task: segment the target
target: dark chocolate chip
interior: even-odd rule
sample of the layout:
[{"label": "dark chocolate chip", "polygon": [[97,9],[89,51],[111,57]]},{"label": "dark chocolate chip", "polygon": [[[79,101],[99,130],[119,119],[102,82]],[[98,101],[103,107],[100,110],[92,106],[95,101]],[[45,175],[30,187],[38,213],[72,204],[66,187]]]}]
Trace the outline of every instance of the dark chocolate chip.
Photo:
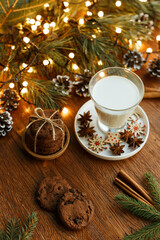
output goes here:
[{"label": "dark chocolate chip", "polygon": [[76,219],[73,219],[74,223],[78,224],[82,223],[82,220],[78,218],[74,218]]},{"label": "dark chocolate chip", "polygon": [[60,187],[59,185],[58,190],[61,190],[61,186]]},{"label": "dark chocolate chip", "polygon": [[69,200],[68,201],[64,203],[64,205],[73,204],[73,202]]},{"label": "dark chocolate chip", "polygon": [[70,189],[68,190],[72,193],[76,192],[72,189]]}]

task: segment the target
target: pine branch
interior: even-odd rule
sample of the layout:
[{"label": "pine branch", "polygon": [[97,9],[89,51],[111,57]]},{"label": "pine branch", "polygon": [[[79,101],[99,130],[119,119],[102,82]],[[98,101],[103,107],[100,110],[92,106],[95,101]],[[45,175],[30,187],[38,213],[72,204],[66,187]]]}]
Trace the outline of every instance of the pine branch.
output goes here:
[{"label": "pine branch", "polygon": [[160,222],[155,222],[151,224],[151,225],[144,227],[141,229],[137,231],[131,235],[128,236],[123,239],[126,240],[152,240],[156,238],[154,237],[158,237],[160,234]]},{"label": "pine branch", "polygon": [[18,238],[20,233],[20,229],[19,218],[18,220],[16,219],[12,219],[8,224],[7,226],[5,240],[18,240]]},{"label": "pine branch", "polygon": [[147,172],[145,178],[147,182],[147,187],[150,194],[154,202],[155,207],[159,210],[160,210],[160,188],[157,182],[156,181],[156,180],[150,172]]},{"label": "pine branch", "polygon": [[153,207],[143,203],[141,201],[137,201],[134,199],[123,194],[119,194],[119,195],[115,197],[116,202],[119,204],[125,209],[129,211],[135,215],[139,217],[141,217],[147,220],[154,221],[160,221],[160,212],[159,212]]},{"label": "pine branch", "polygon": [[19,240],[28,240],[32,237],[34,228],[36,227],[37,221],[38,220],[37,215],[34,211],[28,218],[28,221],[24,223],[24,227],[22,228],[22,232],[20,236],[19,235]]},{"label": "pine branch", "polygon": [[4,234],[0,228],[0,240],[6,240],[4,238]]}]

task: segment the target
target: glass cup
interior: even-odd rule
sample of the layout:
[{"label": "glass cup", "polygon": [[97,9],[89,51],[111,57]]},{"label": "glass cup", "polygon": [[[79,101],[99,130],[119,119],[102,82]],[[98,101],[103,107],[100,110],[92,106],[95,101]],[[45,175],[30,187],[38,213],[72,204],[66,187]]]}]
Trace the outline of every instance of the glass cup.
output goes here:
[{"label": "glass cup", "polygon": [[[132,114],[137,106],[143,98],[144,94],[144,86],[142,81],[138,75],[127,69],[118,67],[108,67],[110,68],[103,69],[95,74],[91,79],[89,85],[89,92],[92,100],[93,100],[98,116],[98,124],[101,130],[105,132],[107,131],[116,132],[125,126],[127,120]],[[114,95],[116,91],[117,95],[112,100],[112,94]],[[111,96],[111,101],[107,97],[108,95]],[[114,106],[112,106],[112,102],[114,102]],[[100,86],[98,89],[98,85]]]}]

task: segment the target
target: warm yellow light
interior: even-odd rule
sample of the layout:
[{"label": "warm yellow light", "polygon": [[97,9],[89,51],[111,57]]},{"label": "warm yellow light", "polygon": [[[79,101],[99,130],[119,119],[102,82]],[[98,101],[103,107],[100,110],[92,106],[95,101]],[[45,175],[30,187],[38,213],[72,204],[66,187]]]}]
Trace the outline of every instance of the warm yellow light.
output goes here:
[{"label": "warm yellow light", "polygon": [[132,47],[132,39],[129,39],[129,46]]},{"label": "warm yellow light", "polygon": [[104,77],[105,75],[105,73],[104,72],[100,72],[99,75],[100,77]]},{"label": "warm yellow light", "polygon": [[55,22],[51,22],[50,25],[50,27],[55,27],[56,25],[56,23]]},{"label": "warm yellow light", "polygon": [[103,11],[99,11],[98,14],[98,16],[102,18],[104,16],[104,12]]},{"label": "warm yellow light", "polygon": [[121,32],[121,28],[117,27],[116,28],[116,33],[120,34]]},{"label": "warm yellow light", "polygon": [[69,58],[73,59],[75,56],[76,55],[72,52],[70,53],[69,54]]},{"label": "warm yellow light", "polygon": [[100,59],[98,62],[98,65],[103,65],[103,63]]},{"label": "warm yellow light", "polygon": [[96,35],[92,35],[93,38],[96,38]]},{"label": "warm yellow light", "polygon": [[35,24],[35,19],[30,19],[30,24]]},{"label": "warm yellow light", "polygon": [[36,18],[36,20],[40,21],[42,17],[41,15],[37,15]]},{"label": "warm yellow light", "polygon": [[148,53],[152,53],[152,48],[147,48],[146,52]]},{"label": "warm yellow light", "polygon": [[137,46],[140,47],[142,46],[142,44],[141,40],[138,40],[137,42]]},{"label": "warm yellow light", "polygon": [[138,0],[141,2],[147,2],[147,0]]},{"label": "warm yellow light", "polygon": [[78,70],[80,68],[76,65],[78,64],[73,64],[73,66],[72,66],[74,70]]},{"label": "warm yellow light", "polygon": [[46,29],[48,29],[50,25],[48,24],[50,23],[46,23],[42,26]]},{"label": "warm yellow light", "polygon": [[29,107],[25,109],[25,112],[28,113],[30,112],[30,108]]},{"label": "warm yellow light", "polygon": [[91,6],[91,2],[90,1],[86,1],[85,3],[86,7],[87,7]]},{"label": "warm yellow light", "polygon": [[69,6],[69,3],[65,1],[64,3],[63,1],[64,6],[67,7]]},{"label": "warm yellow light", "polygon": [[32,25],[31,27],[32,31],[36,31],[37,30],[37,26],[36,25]]},{"label": "warm yellow light", "polygon": [[2,70],[7,71],[10,69],[7,67],[6,67]]},{"label": "warm yellow light", "polygon": [[115,5],[118,7],[120,7],[122,3],[120,2],[122,1],[116,1]]},{"label": "warm yellow light", "polygon": [[49,32],[49,30],[50,29],[47,28],[43,29],[43,33],[46,34],[50,33]]},{"label": "warm yellow light", "polygon": [[21,93],[23,94],[27,93],[28,89],[27,91],[27,88],[23,87],[25,88],[22,88]]},{"label": "warm yellow light", "polygon": [[79,19],[79,24],[82,25],[84,24],[84,19]]},{"label": "warm yellow light", "polygon": [[160,35],[157,35],[156,40],[159,41],[160,41]]},{"label": "warm yellow light", "polygon": [[22,63],[22,67],[25,68],[27,67],[27,64],[26,63]]},{"label": "warm yellow light", "polygon": [[43,7],[48,8],[49,6],[49,4],[47,3],[43,5],[45,6]]},{"label": "warm yellow light", "polygon": [[69,18],[67,17],[65,17],[63,21],[66,23],[68,22]]},{"label": "warm yellow light", "polygon": [[40,21],[36,21],[35,24],[36,26],[40,26],[41,24],[41,22]]},{"label": "warm yellow light", "polygon": [[10,83],[9,86],[9,88],[12,88],[10,89],[14,88],[15,84],[14,83]]},{"label": "warm yellow light", "polygon": [[13,51],[15,48],[14,44],[11,48]]},{"label": "warm yellow light", "polygon": [[27,37],[24,37],[23,40],[25,43],[29,43],[30,41],[31,40]]},{"label": "warm yellow light", "polygon": [[64,9],[64,12],[69,12],[69,10],[71,9],[68,8]]},{"label": "warm yellow light", "polygon": [[33,68],[31,66],[28,70],[29,73],[32,73],[33,72]]},{"label": "warm yellow light", "polygon": [[49,64],[49,60],[43,60],[43,65],[45,65],[45,66]]},{"label": "warm yellow light", "polygon": [[62,110],[62,114],[65,115],[67,115],[69,111],[68,108],[64,107]]},{"label": "warm yellow light", "polygon": [[49,62],[51,64],[53,64],[53,61],[50,57]]},{"label": "warm yellow light", "polygon": [[30,22],[30,18],[26,18],[26,23],[29,24]]},{"label": "warm yellow light", "polygon": [[27,81],[23,81],[22,85],[25,87],[29,86],[28,85],[28,82]]},{"label": "warm yellow light", "polygon": [[88,11],[87,12],[87,16],[92,16],[92,12]]}]

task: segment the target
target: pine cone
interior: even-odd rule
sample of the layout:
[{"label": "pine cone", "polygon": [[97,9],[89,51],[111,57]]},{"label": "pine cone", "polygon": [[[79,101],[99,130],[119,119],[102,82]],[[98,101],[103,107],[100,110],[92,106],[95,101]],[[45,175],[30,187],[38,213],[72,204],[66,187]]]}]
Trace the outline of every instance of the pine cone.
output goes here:
[{"label": "pine cone", "polygon": [[65,94],[69,94],[72,90],[73,85],[71,80],[70,80],[69,76],[65,75],[64,76],[60,75],[56,75],[58,76],[52,80],[55,84],[56,87],[62,87],[62,92],[67,93]]},{"label": "pine cone", "polygon": [[4,111],[6,112],[0,113],[0,136],[6,136],[7,132],[11,131],[13,122],[12,119],[12,118],[9,112],[8,111]]},{"label": "pine cone", "polygon": [[0,98],[0,105],[1,109],[4,109],[8,111],[13,111],[11,110],[17,109],[20,99],[20,97],[16,91],[17,90],[12,90],[8,88],[6,89],[5,90],[4,88],[3,93]]},{"label": "pine cone", "polygon": [[150,35],[154,29],[154,22],[151,20],[149,20],[149,15],[142,12],[142,14],[141,12],[138,16],[137,14],[133,19],[133,22],[138,23],[139,23],[144,26],[144,28],[150,29],[149,30],[148,34]]},{"label": "pine cone", "polygon": [[127,68],[134,68],[132,69],[137,70],[141,68],[141,67],[144,63],[144,59],[141,53],[137,51],[133,50],[135,51],[128,51],[128,53],[124,54],[123,59],[124,57],[124,64],[125,64]]},{"label": "pine cone", "polygon": [[82,75],[76,75],[75,79],[77,80],[74,83],[75,93],[80,96],[87,97],[89,97],[88,87],[89,83],[90,80],[92,75],[91,74],[89,71],[90,70],[85,69],[84,72],[84,74]]},{"label": "pine cone", "polygon": [[150,61],[149,65],[148,70],[151,75],[152,76],[156,77],[160,77],[160,57],[156,58],[154,58],[154,59]]}]

